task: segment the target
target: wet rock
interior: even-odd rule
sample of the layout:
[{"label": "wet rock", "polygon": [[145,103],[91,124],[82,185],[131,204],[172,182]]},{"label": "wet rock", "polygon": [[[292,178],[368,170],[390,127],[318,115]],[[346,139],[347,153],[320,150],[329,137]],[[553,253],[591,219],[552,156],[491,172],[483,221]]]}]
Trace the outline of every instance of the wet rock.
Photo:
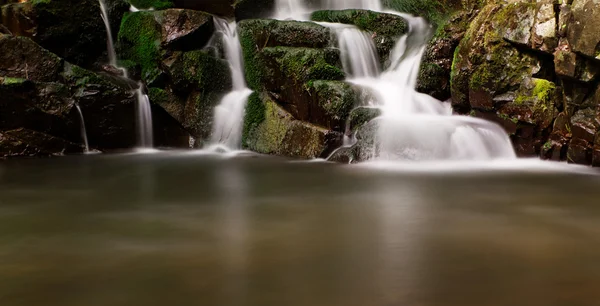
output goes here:
[{"label": "wet rock", "polygon": [[44,49],[29,38],[13,36],[0,36],[0,76],[28,79],[33,81],[50,82],[55,81],[59,79],[59,75],[63,68],[64,61],[54,54]]},{"label": "wet rock", "polygon": [[187,52],[179,53],[168,67],[167,72],[169,78],[176,93],[183,94],[188,93],[195,89],[200,91],[224,93],[228,91],[232,88],[232,83],[229,65],[226,61],[218,59],[203,51],[191,51]]},{"label": "wet rock", "polygon": [[579,164],[590,165],[592,161],[591,149],[588,143],[580,139],[572,139],[568,147],[567,160],[570,163],[574,163]]},{"label": "wet rock", "polygon": [[571,118],[571,124],[572,138],[582,140],[590,144],[593,144],[597,128],[599,127],[596,116],[596,110],[588,108],[581,110],[577,111]]},{"label": "wet rock", "polygon": [[380,108],[368,107],[357,107],[351,111],[349,118],[349,130],[353,132],[356,131],[361,127],[377,117],[381,116],[382,112]]},{"label": "wet rock", "polygon": [[273,101],[256,93],[251,95],[249,99],[244,123],[243,142],[244,147],[260,153],[310,159],[311,158],[327,157],[333,150],[341,145],[343,134],[330,131],[308,123],[297,120]]},{"label": "wet rock", "polygon": [[82,153],[84,149],[82,145],[69,142],[63,139],[51,135],[28,129],[20,128],[18,129],[0,131],[0,158],[17,157],[51,156],[78,153]]},{"label": "wet rock", "polygon": [[358,95],[354,88],[345,82],[339,81],[332,81],[317,80],[306,83],[306,89],[310,98],[310,102],[303,105],[296,105],[295,110],[299,113],[295,118],[305,121],[310,122],[334,131],[343,132],[345,128],[346,121],[352,109],[358,102]]},{"label": "wet rock", "polygon": [[568,24],[567,35],[568,40],[574,52],[580,53],[591,58],[595,58],[600,59],[600,49],[598,49],[600,41],[600,32],[596,30],[600,27],[600,7],[595,0],[574,0],[571,6],[572,14],[572,21]]},{"label": "wet rock", "polygon": [[564,50],[560,50],[555,52],[554,57],[555,68],[556,74],[560,77],[566,77],[573,78],[575,77],[577,62],[577,55],[572,52]]}]

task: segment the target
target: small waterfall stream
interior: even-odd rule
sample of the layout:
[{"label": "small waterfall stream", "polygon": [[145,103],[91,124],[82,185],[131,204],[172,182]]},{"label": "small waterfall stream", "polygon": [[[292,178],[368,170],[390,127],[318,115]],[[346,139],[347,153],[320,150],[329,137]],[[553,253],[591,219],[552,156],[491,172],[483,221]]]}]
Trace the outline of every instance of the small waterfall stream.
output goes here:
[{"label": "small waterfall stream", "polygon": [[82,111],[81,110],[81,109],[77,103],[74,104],[79,116],[81,125],[81,136],[85,146],[85,153],[89,153],[90,151],[88,140],[85,123]]},{"label": "small waterfall stream", "polygon": [[246,85],[244,74],[244,69],[242,57],[242,51],[237,32],[237,26],[235,22],[230,23],[223,19],[214,17],[217,32],[222,35],[226,59],[228,60],[231,72],[233,86],[232,91],[225,95],[214,111],[211,145],[220,145],[233,150],[241,148],[242,125],[247,99],[252,92]]},{"label": "small waterfall stream", "polygon": [[[153,148],[153,131],[151,107],[150,101],[147,95],[143,93],[143,84],[139,83],[139,88],[135,90],[136,102],[136,113],[137,141],[139,148]],[[110,65],[122,71],[125,78],[129,78],[127,71],[125,68],[118,66],[116,53],[114,46],[114,42],[110,26],[110,21],[107,6],[105,0],[99,0],[101,11],[101,16],[105,24],[107,35],[107,49]]]}]

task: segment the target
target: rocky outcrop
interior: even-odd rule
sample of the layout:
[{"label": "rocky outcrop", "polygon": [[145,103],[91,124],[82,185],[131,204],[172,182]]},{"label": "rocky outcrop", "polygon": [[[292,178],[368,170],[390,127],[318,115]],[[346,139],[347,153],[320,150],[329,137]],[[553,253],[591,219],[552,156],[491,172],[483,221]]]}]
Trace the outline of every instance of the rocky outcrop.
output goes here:
[{"label": "rocky outcrop", "polygon": [[[98,0],[50,0],[46,1],[29,1],[1,6],[2,16],[1,23],[15,35],[25,36],[31,38],[42,47],[75,64],[90,67],[103,60],[106,50],[106,32],[104,23],[100,15],[100,8]],[[109,12],[114,28],[128,7],[126,3],[121,0],[107,0]]]},{"label": "rocky outcrop", "polygon": [[81,153],[84,149],[81,145],[69,142],[57,137],[31,130],[21,128],[13,130],[0,130],[0,158],[13,157],[55,156],[59,155]]}]

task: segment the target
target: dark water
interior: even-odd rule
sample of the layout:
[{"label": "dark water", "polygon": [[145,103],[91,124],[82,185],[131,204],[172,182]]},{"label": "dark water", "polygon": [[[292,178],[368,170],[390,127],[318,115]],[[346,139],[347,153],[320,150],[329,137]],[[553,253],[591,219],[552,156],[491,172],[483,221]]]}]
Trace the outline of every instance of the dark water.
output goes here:
[{"label": "dark water", "polygon": [[0,305],[94,306],[119,305],[253,305],[332,306],[401,305],[600,305],[600,181],[598,176],[572,174],[512,172],[470,173],[405,173],[322,163],[295,163],[277,159],[244,157],[232,159],[192,155],[157,154],[67,157],[45,160],[13,160],[0,163]]}]

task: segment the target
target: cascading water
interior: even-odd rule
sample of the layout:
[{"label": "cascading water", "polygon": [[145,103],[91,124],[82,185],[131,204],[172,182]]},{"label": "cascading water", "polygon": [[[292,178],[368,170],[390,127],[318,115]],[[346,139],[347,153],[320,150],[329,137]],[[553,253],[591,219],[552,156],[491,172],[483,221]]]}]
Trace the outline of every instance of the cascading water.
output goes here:
[{"label": "cascading water", "polygon": [[364,9],[376,11],[382,11],[382,6],[380,0],[325,0],[325,5],[322,9],[331,9],[335,10],[348,9]]},{"label": "cascading water", "polygon": [[[375,141],[375,146],[373,159],[394,160],[484,160],[500,158],[507,159],[515,158],[515,154],[509,139],[503,129],[496,124],[480,119],[463,116],[453,116],[451,106],[415,90],[421,60],[431,31],[430,27],[423,18],[400,14],[409,24],[409,33],[400,39],[391,54],[391,66],[378,77],[353,78],[350,82],[370,89],[380,103],[383,116],[377,119],[378,131]],[[362,60],[357,56],[351,58],[355,61]]]},{"label": "cascading water", "polygon": [[[136,115],[137,137],[138,145],[142,148],[153,148],[153,132],[151,108],[150,102],[148,96],[142,92],[143,85],[139,83],[139,88],[135,90],[136,96]],[[107,6],[104,0],[99,0],[101,11],[101,16],[105,24],[107,35],[107,42],[109,62],[110,65],[122,71],[124,78],[128,78],[127,70],[123,67],[119,67],[117,63],[117,58],[114,46],[113,38],[110,26],[110,21]],[[138,11],[132,5],[132,11]]]},{"label": "cascading water", "polygon": [[153,131],[152,120],[151,107],[149,99],[147,95],[143,93],[142,88],[142,83],[136,91],[136,95],[137,99],[136,108],[137,118],[136,118],[138,146],[141,148],[153,148]]},{"label": "cascading water", "polygon": [[362,31],[355,26],[342,24],[330,23],[318,23],[331,28],[335,31],[338,40],[338,44],[340,51],[340,56],[344,71],[349,78],[377,77],[380,73],[377,51],[375,45],[372,40],[369,33]]},{"label": "cascading water", "polygon": [[283,20],[289,19],[296,20],[306,20],[310,11],[302,1],[296,0],[276,0],[275,5],[275,14],[272,18]]},{"label": "cascading water", "polygon": [[244,76],[244,69],[242,57],[242,51],[237,32],[237,27],[235,22],[230,23],[223,19],[215,18],[216,31],[222,35],[225,52],[225,55],[229,63],[232,77],[232,91],[224,96],[219,105],[215,108],[211,144],[214,145],[222,145],[230,149],[239,149],[241,145],[242,125],[245,108],[247,100],[252,91],[247,87]]},{"label": "cascading water", "polygon": [[78,112],[81,124],[81,136],[85,146],[85,153],[89,153],[90,152],[88,140],[87,135],[84,118],[81,109],[77,103],[75,103],[75,107]]}]

